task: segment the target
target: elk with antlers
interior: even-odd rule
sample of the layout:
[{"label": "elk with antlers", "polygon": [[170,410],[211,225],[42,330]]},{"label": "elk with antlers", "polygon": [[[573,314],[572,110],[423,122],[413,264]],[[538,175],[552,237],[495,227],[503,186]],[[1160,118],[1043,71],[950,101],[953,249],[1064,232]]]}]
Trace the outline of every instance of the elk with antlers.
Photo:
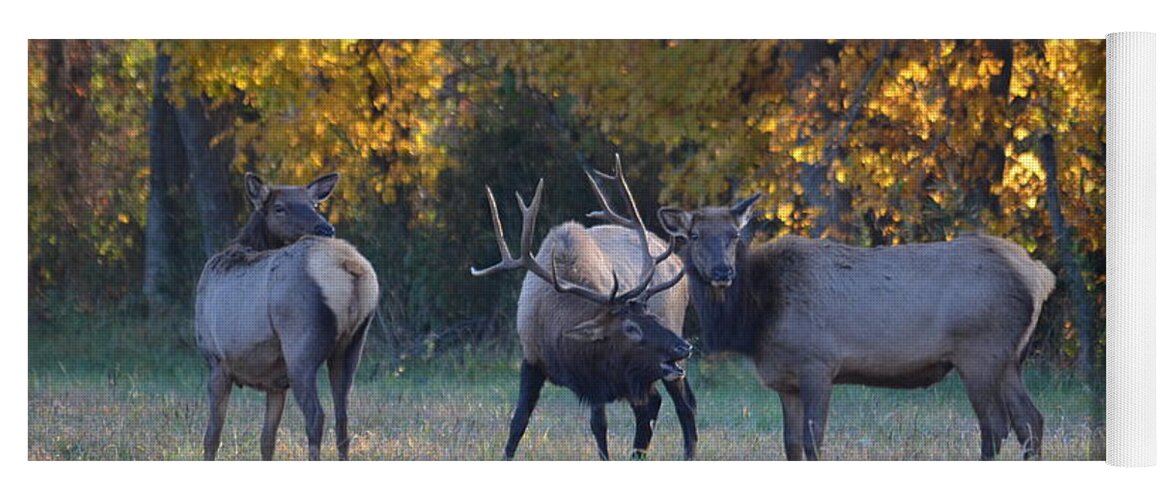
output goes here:
[{"label": "elk with antlers", "polygon": [[[517,199],[523,218],[520,255],[514,259],[505,241],[493,192],[487,188],[493,223],[502,261],[488,268],[471,270],[476,277],[516,268],[528,270],[518,302],[517,328],[524,356],[518,401],[512,419],[504,457],[512,459],[546,380],[568,388],[592,408],[590,423],[601,459],[608,459],[605,403],[627,399],[637,419],[633,458],[645,458],[662,400],[653,383],[661,378],[673,401],[683,432],[685,458],[693,459],[697,434],[694,419],[695,400],[680,363],[689,356],[693,347],[680,336],[688,298],[682,262],[672,254],[673,247],[647,232],[618,162],[615,176],[587,172],[591,188],[604,209],[588,216],[610,223],[589,228],[569,221],[550,230],[535,257],[531,252],[535,220],[542,200],[543,178],[528,207],[517,193]],[[615,213],[602,193],[593,175],[617,181],[630,219]],[[656,265],[664,272],[657,275]],[[619,293],[624,285],[631,288]]]}]

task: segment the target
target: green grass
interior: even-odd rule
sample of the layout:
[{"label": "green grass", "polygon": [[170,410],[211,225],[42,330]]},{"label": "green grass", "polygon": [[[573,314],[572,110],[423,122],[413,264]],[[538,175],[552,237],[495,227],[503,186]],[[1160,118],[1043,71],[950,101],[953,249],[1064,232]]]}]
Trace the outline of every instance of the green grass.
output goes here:
[{"label": "green grass", "polygon": [[[192,346],[190,320],[143,321],[115,311],[85,314],[66,310],[29,316],[29,460],[194,460],[202,457],[201,442],[207,412],[203,386],[207,368]],[[519,355],[495,351],[477,354],[477,349],[408,362],[388,370],[379,349],[369,350],[351,396],[351,458],[358,460],[498,460],[501,456],[519,377]],[[970,460],[978,457],[979,437],[975,417],[954,374],[933,388],[914,390],[890,390],[851,386],[835,387],[824,456],[837,460]],[[783,460],[779,397],[758,384],[750,362],[740,357],[722,356],[691,363],[689,375],[698,400],[699,460]],[[1038,369],[1030,362],[1025,382],[1046,419],[1044,454],[1047,460],[1104,460],[1103,397],[1073,376],[1057,369]],[[519,460],[594,460],[596,456],[586,410],[568,389],[547,385],[516,455]],[[228,460],[257,460],[264,397],[256,391],[236,388],[233,395],[219,457]],[[683,455],[679,427],[670,399],[665,397],[651,452],[651,459],[679,459]],[[301,414],[290,396],[278,439],[277,458],[302,460],[307,454]],[[629,455],[634,424],[627,404],[609,405],[611,455],[621,459]],[[323,458],[336,459],[328,388],[323,376],[319,380],[327,421]],[[1018,460],[1021,449],[1011,436],[999,457],[1004,460]]]}]

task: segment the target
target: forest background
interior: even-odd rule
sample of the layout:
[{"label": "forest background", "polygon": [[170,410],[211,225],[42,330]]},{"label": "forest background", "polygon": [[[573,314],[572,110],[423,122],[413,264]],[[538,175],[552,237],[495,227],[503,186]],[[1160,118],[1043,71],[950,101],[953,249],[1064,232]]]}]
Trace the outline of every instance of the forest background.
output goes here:
[{"label": "forest background", "polygon": [[[304,183],[325,172],[340,171],[343,183],[324,207],[330,221],[372,261],[384,290],[374,331],[375,369],[394,370],[406,361],[453,350],[514,345],[513,316],[521,274],[473,280],[466,270],[494,260],[496,251],[481,186],[529,194],[539,177],[548,179],[549,202],[541,214],[537,232],[592,211],[582,168],[608,169],[619,152],[644,215],[669,204],[688,208],[723,203],[762,191],[759,239],[794,233],[868,246],[947,240],[967,231],[982,231],[1015,240],[1060,276],[1028,352],[1049,365],[1093,375],[1103,370],[1105,337],[1105,61],[1103,40],[842,40],[746,41],[696,40],[521,41],[258,40],[238,41],[32,40],[28,42],[28,284],[30,325],[99,311],[182,322],[191,315],[192,291],[202,263],[232,237],[247,215],[241,180],[246,170],[278,183]],[[164,331],[185,346],[190,331]],[[505,227],[517,227],[516,213],[504,210]]]}]

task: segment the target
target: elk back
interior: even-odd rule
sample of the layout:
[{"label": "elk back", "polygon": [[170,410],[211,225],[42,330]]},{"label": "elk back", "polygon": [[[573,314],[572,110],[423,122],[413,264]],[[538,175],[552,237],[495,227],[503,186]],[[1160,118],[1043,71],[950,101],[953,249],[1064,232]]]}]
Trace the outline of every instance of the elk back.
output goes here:
[{"label": "elk back", "polygon": [[[212,357],[226,366],[237,384],[268,390],[288,388],[288,381],[283,352],[297,344],[314,344],[298,341],[309,335],[329,335],[332,341],[327,345],[346,344],[361,323],[373,313],[378,299],[377,277],[369,263],[346,241],[331,238],[307,237],[280,249],[250,253],[226,251],[207,262],[198,284],[195,317],[197,344],[205,357]],[[278,331],[274,325],[288,322],[278,320],[280,315],[289,315],[294,312],[309,319],[301,327]]]}]

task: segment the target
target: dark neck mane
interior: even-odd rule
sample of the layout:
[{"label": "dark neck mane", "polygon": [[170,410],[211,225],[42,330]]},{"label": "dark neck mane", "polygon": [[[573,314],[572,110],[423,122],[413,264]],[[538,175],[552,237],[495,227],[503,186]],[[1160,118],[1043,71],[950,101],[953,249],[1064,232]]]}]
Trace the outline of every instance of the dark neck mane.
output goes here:
[{"label": "dark neck mane", "polygon": [[251,263],[263,256],[265,251],[279,248],[279,245],[274,244],[268,236],[265,230],[264,217],[260,212],[254,211],[250,216],[248,221],[235,238],[228,243],[224,250],[212,257],[208,265],[212,269],[219,271],[226,271],[238,265]]},{"label": "dark neck mane", "polygon": [[701,328],[701,335],[706,348],[716,352],[731,351],[751,355],[755,351],[757,335],[762,321],[763,311],[752,291],[754,277],[748,262],[748,249],[745,241],[738,244],[736,255],[736,277],[724,292],[723,302],[718,301],[716,292],[711,285],[703,279],[689,261],[688,266],[689,289],[692,297],[691,302],[697,314]]},{"label": "dark neck mane", "polygon": [[248,221],[235,238],[229,242],[229,246],[237,246],[246,251],[261,251],[270,250],[278,247],[268,239],[265,229],[264,216],[258,211],[254,211],[250,216]]}]

